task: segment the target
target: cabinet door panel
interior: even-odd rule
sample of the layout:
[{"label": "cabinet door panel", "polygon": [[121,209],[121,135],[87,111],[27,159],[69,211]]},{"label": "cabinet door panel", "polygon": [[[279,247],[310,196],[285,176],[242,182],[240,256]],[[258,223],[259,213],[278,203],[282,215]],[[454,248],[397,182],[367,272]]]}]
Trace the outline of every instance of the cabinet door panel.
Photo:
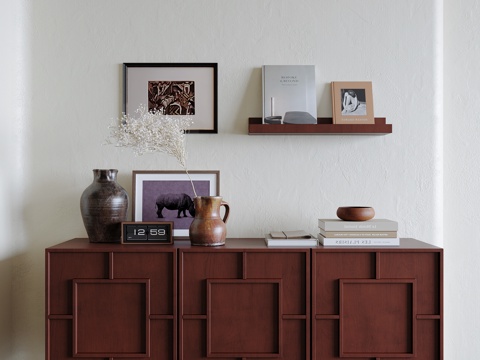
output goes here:
[{"label": "cabinet door panel", "polygon": [[[50,360],[83,359],[118,359],[122,358],[139,359],[173,360],[177,358],[176,291],[176,250],[171,247],[165,249],[159,248],[152,252],[136,252],[135,247],[123,248],[118,245],[102,244],[94,247],[88,243],[88,239],[75,239],[65,244],[68,251],[57,246],[61,251],[47,249],[46,255],[46,280],[47,310],[46,358]],[[74,249],[75,243],[81,249]]]},{"label": "cabinet door panel", "polygon": [[[63,360],[73,360],[78,358],[73,357],[72,348],[72,320],[55,319],[47,322],[47,329],[50,340],[47,344],[46,355],[46,359]],[[108,360],[102,357],[82,357],[82,360]]]},{"label": "cabinet door panel", "polygon": [[[128,358],[128,360],[160,360],[175,359],[175,350],[173,345],[174,341],[174,331],[173,320],[155,320],[151,322],[151,335],[150,347],[151,349],[149,358],[142,357],[134,358]],[[123,358],[113,358],[116,360],[125,359]]]},{"label": "cabinet door panel", "polygon": [[[198,360],[204,358],[207,351],[206,336],[206,320],[190,319],[187,321],[183,321],[182,331],[180,337],[181,338],[180,345],[181,346],[180,353],[181,358],[184,359]],[[183,342],[182,339],[186,339]]]},{"label": "cabinet door panel", "polygon": [[283,320],[283,340],[284,338],[283,347],[283,359],[298,360],[308,359],[310,355],[309,342],[310,335],[306,325],[307,321],[301,320]]},{"label": "cabinet door panel", "polygon": [[425,251],[421,249],[390,249],[358,249],[354,251],[334,249],[312,250],[313,265],[312,284],[313,297],[312,324],[312,358],[316,360],[326,360],[342,358],[369,359],[404,359],[439,360],[443,359],[442,348],[442,250]]},{"label": "cabinet door panel", "polygon": [[104,253],[50,253],[47,265],[47,286],[50,292],[48,314],[72,314],[72,279],[107,279],[109,273],[108,269],[109,265],[108,254]]},{"label": "cabinet door panel", "polygon": [[150,279],[151,303],[151,313],[158,315],[174,315],[175,285],[174,263],[175,252],[165,252],[163,253],[115,253],[113,261],[114,278],[124,279],[135,278],[145,278]]},{"label": "cabinet door panel", "polygon": [[309,260],[309,250],[275,251],[259,251],[244,249],[225,251],[204,249],[180,251],[180,340],[180,359],[255,359],[274,358],[305,359],[309,354]]},{"label": "cabinet door panel", "polygon": [[282,279],[283,295],[283,314],[306,315],[307,297],[307,286],[306,282],[309,278],[306,273],[308,264],[307,263],[308,254],[304,252],[278,252],[271,251],[267,252],[249,252],[247,256],[247,278]]},{"label": "cabinet door panel", "polygon": [[79,356],[101,356],[100,354],[111,357],[125,355],[132,357],[136,354],[147,356],[149,352],[150,326],[149,319],[149,285],[148,280],[80,280],[76,279],[74,283],[74,332],[74,355]]},{"label": "cabinet door panel", "polygon": [[440,264],[440,253],[407,253],[380,253],[380,268],[379,273],[382,278],[413,278],[417,279],[418,291],[418,314],[429,315],[436,315],[440,314],[440,283],[441,279],[440,274],[441,269]]},{"label": "cabinet door panel", "polygon": [[274,355],[280,356],[281,352],[281,329],[282,325],[281,312],[281,296],[282,292],[281,280],[207,280],[208,292],[207,321],[207,356],[228,356],[249,357],[253,354]]},{"label": "cabinet door panel", "polygon": [[415,307],[416,301],[415,296],[416,292],[415,279],[390,279],[386,280],[374,279],[354,279],[350,280],[340,280],[340,357],[395,357],[404,354],[411,357],[415,356],[415,340],[416,324]]},{"label": "cabinet door panel", "polygon": [[181,280],[180,288],[183,292],[182,301],[183,314],[206,314],[206,279],[242,279],[242,252],[222,252],[218,253],[200,252],[188,252],[182,254],[181,267]]},{"label": "cabinet door panel", "polygon": [[315,323],[313,334],[312,332],[312,360],[333,360],[339,358],[339,319],[319,319],[314,321]]},{"label": "cabinet door panel", "polygon": [[332,252],[326,253],[314,252],[315,262],[314,266],[315,271],[314,278],[314,314],[322,314],[339,315],[339,279],[349,278],[362,279],[375,279],[375,253],[367,252]]}]

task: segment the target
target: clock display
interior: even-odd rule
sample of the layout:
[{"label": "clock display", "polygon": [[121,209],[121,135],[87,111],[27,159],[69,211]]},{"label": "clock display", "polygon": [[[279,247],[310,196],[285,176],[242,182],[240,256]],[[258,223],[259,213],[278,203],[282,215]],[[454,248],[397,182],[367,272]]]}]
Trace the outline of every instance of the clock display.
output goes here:
[{"label": "clock display", "polygon": [[173,222],[122,222],[122,243],[127,244],[172,244]]}]

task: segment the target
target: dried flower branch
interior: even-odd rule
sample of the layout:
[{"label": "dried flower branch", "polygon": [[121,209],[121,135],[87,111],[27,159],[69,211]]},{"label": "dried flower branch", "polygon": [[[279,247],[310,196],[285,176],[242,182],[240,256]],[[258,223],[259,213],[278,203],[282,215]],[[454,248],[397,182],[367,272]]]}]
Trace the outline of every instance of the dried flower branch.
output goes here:
[{"label": "dried flower branch", "polygon": [[138,156],[148,153],[161,152],[172,156],[177,159],[180,165],[185,171],[191,183],[195,197],[197,196],[193,182],[187,170],[186,133],[193,122],[190,117],[171,117],[163,114],[157,111],[148,111],[146,105],[141,105],[136,111],[138,117],[133,117],[128,114],[123,114],[121,118],[116,120],[116,122],[110,126],[110,135],[107,139],[107,144],[112,144],[118,147],[128,147],[133,149],[134,154]]}]

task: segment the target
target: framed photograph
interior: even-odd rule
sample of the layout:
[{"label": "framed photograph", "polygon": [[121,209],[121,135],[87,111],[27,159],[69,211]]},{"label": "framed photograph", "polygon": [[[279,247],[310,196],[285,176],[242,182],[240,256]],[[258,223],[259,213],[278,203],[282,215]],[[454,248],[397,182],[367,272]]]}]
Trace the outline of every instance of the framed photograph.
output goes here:
[{"label": "framed photograph", "polygon": [[218,104],[218,69],[217,63],[123,63],[124,75],[124,87],[123,112],[134,116],[134,112],[141,105],[147,105],[149,110],[156,110],[173,117],[180,116],[187,116],[191,118],[193,123],[188,132],[193,133],[218,133],[218,114],[217,110]]},{"label": "framed photograph", "polygon": [[133,201],[132,212],[134,221],[152,222],[165,221],[173,221],[173,236],[176,238],[187,238],[189,234],[189,228],[194,216],[194,209],[193,204],[194,194],[192,183],[195,187],[196,192],[198,196],[218,196],[220,192],[219,189],[219,171],[189,171],[191,182],[185,171],[133,171]]},{"label": "framed photograph", "polygon": [[370,82],[331,82],[332,92],[333,122],[335,124],[375,124],[373,108],[372,83]]}]

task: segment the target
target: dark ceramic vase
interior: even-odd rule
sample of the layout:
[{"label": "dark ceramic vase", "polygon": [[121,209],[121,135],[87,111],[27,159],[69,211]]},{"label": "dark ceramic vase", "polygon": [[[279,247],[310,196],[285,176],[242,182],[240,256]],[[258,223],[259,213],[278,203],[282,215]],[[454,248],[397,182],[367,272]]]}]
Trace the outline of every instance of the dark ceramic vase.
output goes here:
[{"label": "dark ceramic vase", "polygon": [[121,222],[127,220],[127,215],[129,199],[126,190],[117,183],[117,176],[118,170],[114,169],[93,169],[94,179],[91,185],[86,188],[82,194],[80,202],[81,213],[83,220],[90,242],[95,243],[105,243],[120,242],[121,238]]}]

